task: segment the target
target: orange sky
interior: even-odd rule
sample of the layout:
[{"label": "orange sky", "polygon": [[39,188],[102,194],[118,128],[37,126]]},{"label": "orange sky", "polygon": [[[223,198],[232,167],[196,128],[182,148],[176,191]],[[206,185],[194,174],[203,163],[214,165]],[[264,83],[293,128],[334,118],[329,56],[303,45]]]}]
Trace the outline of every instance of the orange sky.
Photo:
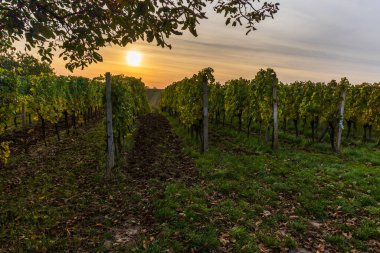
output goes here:
[{"label": "orange sky", "polygon": [[[230,79],[242,77],[253,78],[260,68],[273,67],[277,73],[281,81],[288,82],[299,80],[328,81],[346,76],[353,83],[380,81],[380,48],[378,43],[380,36],[377,26],[380,22],[380,16],[378,12],[380,5],[368,0],[357,1],[353,0],[346,0],[344,6],[340,0],[301,1],[297,0],[280,1],[280,12],[276,15],[274,20],[269,19],[259,25],[259,30],[247,36],[242,28],[225,27],[223,17],[211,13],[208,20],[203,20],[198,29],[199,37],[195,38],[188,34],[170,39],[173,49],[171,50],[143,42],[132,44],[124,48],[110,46],[101,50],[104,59],[103,63],[94,64],[83,70],[76,70],[73,74],[94,77],[109,71],[113,74],[123,74],[142,78],[146,85],[161,88],[175,81],[191,75],[205,67],[214,67],[216,80],[224,82]],[[128,50],[136,50],[141,52],[143,56],[141,67],[131,67],[126,64],[126,54]],[[72,74],[64,68],[64,62],[60,59],[54,59],[53,66],[58,74]]]}]

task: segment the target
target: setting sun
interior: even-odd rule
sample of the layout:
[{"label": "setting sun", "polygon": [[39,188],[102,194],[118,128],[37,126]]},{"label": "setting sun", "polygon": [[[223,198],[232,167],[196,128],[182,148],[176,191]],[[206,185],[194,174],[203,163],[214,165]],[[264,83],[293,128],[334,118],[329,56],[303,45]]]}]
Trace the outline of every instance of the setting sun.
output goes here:
[{"label": "setting sun", "polygon": [[127,54],[127,63],[129,66],[133,66],[135,67],[140,66],[141,61],[142,57],[141,53],[137,51],[129,51]]}]

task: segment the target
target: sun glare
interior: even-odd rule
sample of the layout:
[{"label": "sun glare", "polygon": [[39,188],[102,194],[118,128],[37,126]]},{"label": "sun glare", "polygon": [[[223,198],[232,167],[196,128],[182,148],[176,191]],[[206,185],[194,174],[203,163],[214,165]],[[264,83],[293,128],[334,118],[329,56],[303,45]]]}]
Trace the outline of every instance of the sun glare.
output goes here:
[{"label": "sun glare", "polygon": [[135,67],[140,66],[142,57],[141,53],[137,51],[129,51],[127,54],[127,65]]}]

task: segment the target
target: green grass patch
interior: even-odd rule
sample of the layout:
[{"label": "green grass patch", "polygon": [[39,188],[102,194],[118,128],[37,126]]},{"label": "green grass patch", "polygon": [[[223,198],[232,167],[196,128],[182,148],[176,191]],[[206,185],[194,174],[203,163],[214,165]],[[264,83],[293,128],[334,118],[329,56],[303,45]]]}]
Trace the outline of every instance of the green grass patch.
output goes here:
[{"label": "green grass patch", "polygon": [[[270,249],[288,249],[300,247],[309,241],[315,242],[316,248],[320,241],[326,240],[326,249],[342,251],[370,249],[370,240],[379,240],[379,231],[380,217],[379,213],[380,189],[380,151],[369,145],[352,146],[344,147],[342,154],[338,155],[332,152],[328,143],[312,143],[310,139],[296,138],[291,134],[281,133],[280,139],[282,142],[280,150],[274,152],[255,136],[248,137],[245,133],[226,127],[210,125],[210,151],[205,154],[199,154],[197,141],[191,138],[186,129],[179,125],[177,120],[168,117],[176,132],[184,142],[186,151],[193,157],[205,181],[201,188],[206,193],[201,204],[210,207],[208,214],[209,218],[208,223],[221,233],[227,229],[234,239],[233,252],[243,252],[244,245],[252,245],[252,250],[257,252],[258,242]],[[352,235],[352,239],[348,239],[341,234]],[[330,230],[337,231],[334,235],[329,234]],[[209,195],[218,196],[210,199]]]}]

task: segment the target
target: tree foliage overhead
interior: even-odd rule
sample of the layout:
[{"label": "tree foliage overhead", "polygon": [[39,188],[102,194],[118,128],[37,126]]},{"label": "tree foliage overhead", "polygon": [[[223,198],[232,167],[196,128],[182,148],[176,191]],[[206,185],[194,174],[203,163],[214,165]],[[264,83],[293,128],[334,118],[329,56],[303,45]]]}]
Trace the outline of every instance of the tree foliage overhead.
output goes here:
[{"label": "tree foliage overhead", "polygon": [[102,61],[102,56],[97,52],[100,48],[110,44],[125,46],[138,40],[145,40],[149,43],[155,41],[160,47],[172,47],[166,40],[172,35],[180,35],[187,30],[197,37],[196,27],[200,20],[206,19],[206,4],[211,4],[215,12],[222,14],[226,17],[226,25],[245,26],[247,33],[256,29],[256,25],[268,17],[272,17],[279,10],[278,3],[262,3],[258,0],[194,0],[190,1],[176,0],[61,0],[5,0],[0,2],[0,50],[5,50],[11,47],[15,41],[25,39],[26,49],[37,48],[42,60],[51,61],[54,50],[60,49],[60,57],[67,61],[66,67],[71,70],[78,67],[85,67],[93,62]]}]

